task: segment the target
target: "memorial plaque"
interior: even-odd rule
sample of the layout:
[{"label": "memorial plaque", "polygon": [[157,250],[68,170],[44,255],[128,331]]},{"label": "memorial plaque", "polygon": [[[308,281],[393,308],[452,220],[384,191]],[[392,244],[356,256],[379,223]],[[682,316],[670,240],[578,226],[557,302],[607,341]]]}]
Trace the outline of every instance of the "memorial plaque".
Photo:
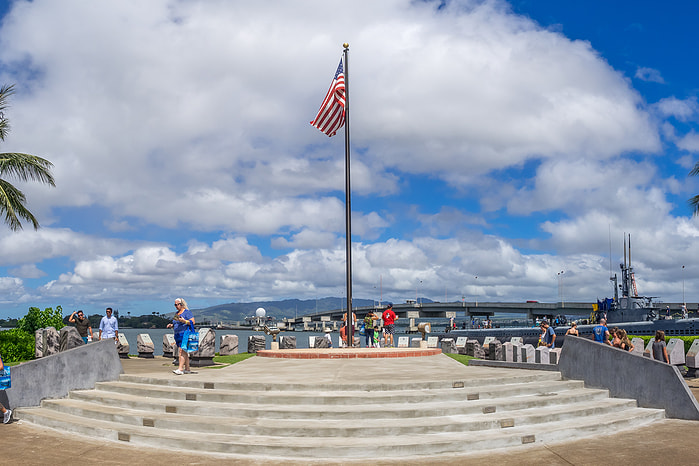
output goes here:
[{"label": "memorial plaque", "polygon": [[512,343],[513,347],[513,362],[519,362],[521,359],[521,350],[522,344],[516,343]]},{"label": "memorial plaque", "polygon": [[408,348],[410,343],[410,341],[409,337],[405,336],[400,336],[398,339],[398,347],[401,348]]},{"label": "memorial plaque", "polygon": [[686,361],[684,350],[684,341],[677,338],[672,338],[667,344],[667,351],[671,366],[672,365],[684,365]]},{"label": "memorial plaque", "polygon": [[163,357],[175,357],[177,354],[175,340],[173,334],[164,334],[163,337]]},{"label": "memorial plaque", "polygon": [[514,345],[510,342],[506,342],[503,344],[503,348],[504,360],[507,362],[515,362],[514,357]]},{"label": "memorial plaque", "polygon": [[526,344],[521,347],[521,353],[520,351],[521,358],[520,362],[531,363],[535,362],[535,350],[534,346],[530,344]]},{"label": "memorial plaque", "polygon": [[542,364],[550,364],[550,347],[542,346],[535,349],[535,362]]},{"label": "memorial plaque", "polygon": [[555,348],[550,350],[549,354],[549,358],[550,364],[558,364],[560,361],[561,348]]},{"label": "memorial plaque", "polygon": [[690,368],[695,368],[693,369],[699,368],[699,339],[696,339],[692,344],[686,356],[686,365]]},{"label": "memorial plaque", "polygon": [[315,336],[309,336],[308,339],[308,347],[310,348],[314,348],[315,344]]},{"label": "memorial plaque", "polygon": [[485,337],[484,341],[482,346],[484,347],[488,345],[491,341],[495,340],[495,337],[489,336],[491,337]]},{"label": "memorial plaque", "polygon": [[125,359],[129,359],[129,354],[130,346],[126,337],[123,333],[118,333],[117,342],[117,351],[120,358]]},{"label": "memorial plaque", "polygon": [[523,345],[523,337],[512,337],[510,341],[511,343],[516,344]]},{"label": "memorial plaque", "polygon": [[634,348],[631,352],[633,354],[640,355],[638,356],[643,356],[644,350],[644,342],[642,338],[635,337],[631,341]]},{"label": "memorial plaque", "polygon": [[468,337],[458,337],[456,341],[456,347],[459,348],[464,348],[466,344],[467,338]]},{"label": "memorial plaque", "polygon": [[147,334],[137,334],[137,347],[138,357],[145,358],[154,358],[154,345],[149,335]]},{"label": "memorial plaque", "polygon": [[430,348],[437,348],[438,342],[439,342],[439,338],[435,336],[429,336],[427,340],[427,347]]},{"label": "memorial plaque", "polygon": [[422,338],[418,337],[415,337],[411,338],[411,347],[414,348],[418,348],[420,347],[420,343],[422,340]]}]

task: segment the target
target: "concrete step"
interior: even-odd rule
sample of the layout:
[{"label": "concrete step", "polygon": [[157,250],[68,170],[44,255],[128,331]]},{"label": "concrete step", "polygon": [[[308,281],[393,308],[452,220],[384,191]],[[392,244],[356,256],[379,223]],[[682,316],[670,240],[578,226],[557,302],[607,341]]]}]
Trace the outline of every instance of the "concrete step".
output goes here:
[{"label": "concrete step", "polygon": [[42,404],[42,408],[85,418],[121,423],[136,426],[148,425],[156,428],[167,429],[176,424],[179,430],[187,431],[221,433],[233,433],[251,435],[283,436],[293,432],[293,436],[318,437],[350,436],[370,438],[382,435],[430,434],[444,432],[465,432],[501,428],[503,424],[522,425],[536,424],[619,411],[636,407],[635,400],[607,399],[594,404],[588,402],[568,403],[564,408],[560,405],[540,406],[511,411],[479,412],[417,418],[385,418],[380,420],[375,418],[319,420],[309,419],[258,419],[253,422],[248,418],[224,415],[212,416],[178,414],[119,408],[70,399],[56,400],[47,400]]},{"label": "concrete step", "polygon": [[582,437],[605,435],[623,429],[643,426],[664,417],[664,411],[638,408],[635,401],[610,398],[606,390],[586,389],[580,381],[562,380],[557,372],[532,371],[526,374],[518,371],[511,376],[436,381],[375,384],[319,384],[314,381],[292,384],[219,382],[209,378],[122,376],[119,381],[98,383],[94,390],[75,390],[65,399],[43,401],[41,407],[15,409],[15,416],[25,421],[91,438],[101,438],[140,446],[221,454],[230,459],[316,460],[327,458],[354,460],[392,459],[408,463],[412,460],[436,458],[445,460],[454,455],[540,442],[553,442]]},{"label": "concrete step", "polygon": [[131,394],[98,390],[81,390],[71,392],[70,399],[102,405],[155,413],[169,412],[188,415],[211,416],[232,416],[257,419],[298,419],[321,420],[346,419],[414,419],[422,417],[458,415],[480,413],[486,410],[506,411],[579,402],[593,403],[610,398],[606,390],[577,388],[574,383],[572,388],[552,392],[538,393],[534,391],[524,395],[469,400],[457,403],[449,399],[443,399],[417,404],[407,403],[398,396],[383,405],[365,404],[360,397],[355,405],[344,405],[328,407],[316,404],[301,405],[297,404],[281,405],[262,402],[254,403],[226,402],[205,402],[200,399],[195,402],[187,400],[169,400],[164,404],[161,399],[145,397]]},{"label": "concrete step", "polygon": [[327,387],[313,387],[305,386],[305,390],[291,391],[234,390],[179,387],[150,383],[118,382],[101,382],[96,384],[95,390],[102,391],[129,394],[133,396],[155,398],[166,400],[180,400],[231,403],[290,405],[292,404],[333,406],[346,405],[383,405],[393,403],[397,400],[401,403],[425,403],[437,400],[443,401],[448,400],[456,402],[477,399],[490,399],[534,393],[542,396],[556,391],[583,387],[583,383],[579,381],[548,380],[525,383],[513,383],[480,387],[458,388],[385,390],[369,392],[363,391],[339,390],[327,391]]},{"label": "concrete step", "polygon": [[191,451],[204,451],[228,455],[232,458],[262,459],[315,458],[385,458],[411,460],[423,458],[434,458],[467,451],[481,451],[516,446],[528,443],[560,441],[584,433],[588,435],[601,435],[632,427],[640,427],[665,416],[662,410],[634,408],[610,412],[559,421],[553,420],[537,425],[535,429],[530,426],[502,427],[498,430],[410,435],[387,435],[368,438],[364,441],[355,437],[309,437],[297,436],[290,433],[282,437],[272,436],[183,431],[173,423],[166,429],[128,425],[123,423],[89,419],[39,408],[22,409],[22,419],[64,431],[144,446]]}]

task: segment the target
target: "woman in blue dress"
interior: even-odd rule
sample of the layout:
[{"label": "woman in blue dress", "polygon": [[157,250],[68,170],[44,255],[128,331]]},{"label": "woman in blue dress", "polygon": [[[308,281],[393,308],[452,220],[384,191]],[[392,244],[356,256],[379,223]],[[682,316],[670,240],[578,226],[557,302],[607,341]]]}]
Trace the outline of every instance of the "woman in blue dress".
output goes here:
[{"label": "woman in blue dress", "polygon": [[191,373],[190,366],[189,355],[181,346],[185,330],[195,323],[195,320],[192,313],[188,308],[187,304],[183,298],[176,298],[174,304],[177,310],[172,323],[167,326],[169,328],[173,328],[175,341],[179,352],[179,368],[173,371],[176,375],[189,374]]}]

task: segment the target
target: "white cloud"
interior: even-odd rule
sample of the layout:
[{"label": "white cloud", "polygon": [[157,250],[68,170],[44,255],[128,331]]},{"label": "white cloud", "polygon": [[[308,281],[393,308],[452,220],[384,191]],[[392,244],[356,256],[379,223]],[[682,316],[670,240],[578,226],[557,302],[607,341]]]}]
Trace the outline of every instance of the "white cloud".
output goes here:
[{"label": "white cloud", "polygon": [[695,96],[684,100],[680,100],[673,96],[666,98],[660,100],[655,106],[661,115],[665,117],[674,117],[683,122],[694,118],[699,110],[699,105]]},{"label": "white cloud", "polygon": [[638,67],[635,74],[635,77],[644,81],[654,82],[657,83],[664,84],[665,82],[659,70],[651,68],[645,67]]}]

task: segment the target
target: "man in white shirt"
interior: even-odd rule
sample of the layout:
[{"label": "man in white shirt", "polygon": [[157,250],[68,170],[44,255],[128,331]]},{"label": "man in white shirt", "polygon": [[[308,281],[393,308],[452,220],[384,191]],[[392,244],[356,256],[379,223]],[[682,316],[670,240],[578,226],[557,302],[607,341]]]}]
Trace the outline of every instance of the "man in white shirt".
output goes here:
[{"label": "man in white shirt", "polygon": [[102,340],[104,335],[104,339],[110,338],[117,339],[118,337],[118,322],[116,318],[112,316],[112,308],[108,307],[106,310],[106,315],[101,319],[99,327],[99,339]]}]

